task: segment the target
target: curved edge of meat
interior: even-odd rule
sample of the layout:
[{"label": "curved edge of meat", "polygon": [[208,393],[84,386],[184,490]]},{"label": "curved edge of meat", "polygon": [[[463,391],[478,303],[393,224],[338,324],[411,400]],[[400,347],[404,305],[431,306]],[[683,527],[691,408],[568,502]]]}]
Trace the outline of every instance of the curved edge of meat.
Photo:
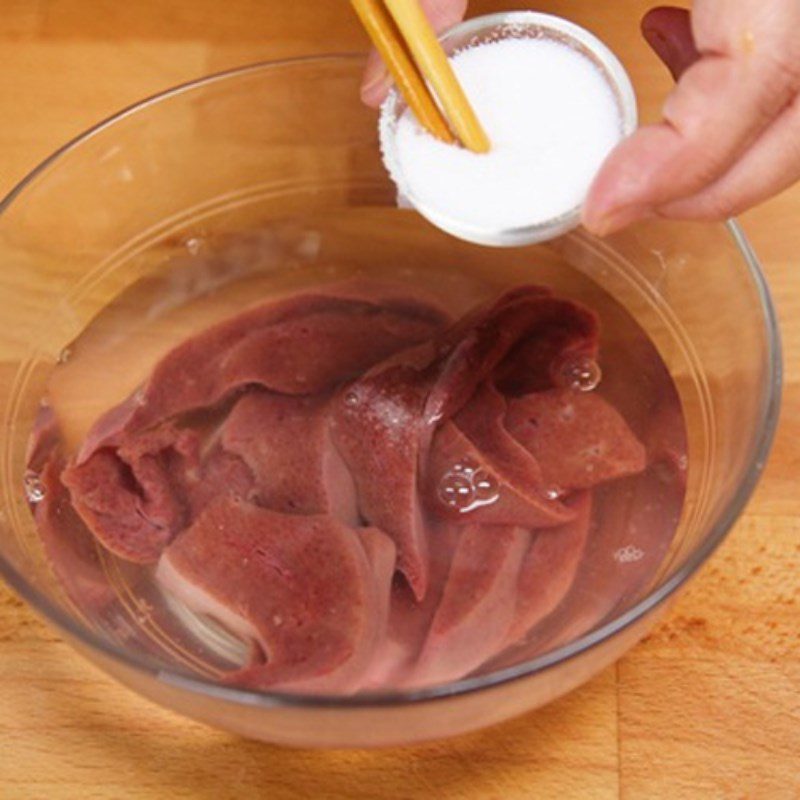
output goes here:
[{"label": "curved edge of meat", "polygon": [[368,523],[386,532],[396,543],[398,566],[419,600],[424,598],[429,582],[428,545],[418,486],[421,410],[427,386],[417,369],[392,360],[340,390],[335,400],[331,421],[332,440],[355,481],[359,511]]},{"label": "curved edge of meat", "polygon": [[109,582],[99,558],[97,545],[92,535],[84,526],[71,506],[68,494],[59,477],[63,465],[58,455],[52,454],[40,470],[40,478],[43,496],[34,509],[34,514],[45,555],[52,570],[68,597],[81,612],[94,617],[117,599],[115,591]]},{"label": "curved edge of meat", "polygon": [[458,679],[471,672],[500,651],[505,646],[509,626],[513,619],[519,572],[530,541],[530,532],[518,527],[474,525],[462,528],[443,593],[413,675],[413,685],[430,685]]},{"label": "curved edge of meat", "polygon": [[424,411],[425,421],[435,422],[449,418],[458,413],[479,385],[491,375],[492,379],[505,394],[519,394],[549,388],[553,385],[553,371],[567,353],[580,352],[596,355],[599,337],[599,320],[593,312],[571,301],[552,297],[550,291],[534,285],[527,285],[507,291],[492,303],[484,304],[454,324],[439,337],[439,349],[442,354],[439,374],[431,389]]},{"label": "curved edge of meat", "polygon": [[368,679],[362,688],[368,690],[412,688],[414,668],[428,633],[434,615],[441,599],[458,537],[457,526],[445,523],[432,524],[429,531],[430,581],[428,590],[423,600],[417,600],[411,588],[405,580],[396,575],[391,586],[389,617],[386,634],[376,650],[368,671]]},{"label": "curved edge of meat", "polygon": [[434,436],[425,482],[428,505],[436,513],[464,523],[498,524],[535,528],[561,525],[574,517],[573,511],[556,498],[547,497],[540,465],[533,455],[509,434],[504,423],[507,407],[506,399],[489,384],[483,384],[476,392],[471,401],[453,420],[442,425]]},{"label": "curved edge of meat", "polygon": [[572,589],[564,600],[563,611],[544,620],[536,632],[536,643],[538,650],[555,648],[586,634],[598,626],[616,609],[629,606],[639,598],[662,566],[677,529],[683,503],[684,491],[677,479],[665,482],[658,469],[651,467],[642,473],[593,489],[593,525]]},{"label": "curved edge of meat", "polygon": [[301,692],[352,692],[360,685],[385,623],[377,582],[387,576],[392,544],[380,541],[381,532],[368,533],[364,541],[354,530],[327,516],[300,516],[269,511],[232,498],[224,498],[210,504],[197,520],[165,551],[155,572],[160,583],[194,611],[211,615],[239,635],[258,643],[265,656],[265,663],[255,663],[227,675],[225,681],[260,688],[278,688]]},{"label": "curved edge of meat", "polygon": [[[121,404],[105,413],[91,429],[79,453],[79,464],[101,448],[115,445],[122,434],[142,430],[192,410],[214,406],[245,385],[260,385],[268,389],[294,395],[309,395],[329,390],[342,381],[352,379],[376,363],[405,348],[427,340],[451,320],[440,306],[415,297],[408,288],[390,290],[385,282],[376,284],[384,294],[367,298],[367,290],[354,281],[320,292],[303,292],[253,307],[206,329],[177,345],[156,364],[147,382]],[[316,351],[318,358],[308,359],[307,354]]]},{"label": "curved edge of meat", "polygon": [[332,440],[329,423],[331,405],[329,397],[293,397],[252,389],[237,401],[221,428],[220,443],[224,450],[239,457],[246,463],[255,479],[254,495],[260,505],[280,512],[302,514],[330,514],[350,526],[358,527],[359,521],[355,483]]},{"label": "curved edge of meat", "polygon": [[69,490],[74,510],[106,549],[126,560],[138,563],[151,563],[156,561],[164,548],[183,527],[187,520],[188,504],[182,478],[188,470],[197,469],[199,438],[196,433],[168,425],[121,444],[117,449],[102,448],[81,464],[71,463],[62,471],[61,480]]},{"label": "curved edge of meat", "polygon": [[584,393],[570,389],[554,389],[548,391],[531,393],[509,401],[505,424],[508,431],[539,463],[545,483],[560,493],[590,488],[601,483],[640,473],[647,465],[645,448],[616,409],[595,392]]},{"label": "curved edge of meat", "polygon": [[555,610],[570,591],[585,551],[591,525],[592,495],[587,491],[576,495],[566,502],[578,514],[574,520],[558,528],[539,532],[534,537],[522,563],[519,574],[516,603],[512,623],[508,631],[507,645],[515,644],[537,624]]}]

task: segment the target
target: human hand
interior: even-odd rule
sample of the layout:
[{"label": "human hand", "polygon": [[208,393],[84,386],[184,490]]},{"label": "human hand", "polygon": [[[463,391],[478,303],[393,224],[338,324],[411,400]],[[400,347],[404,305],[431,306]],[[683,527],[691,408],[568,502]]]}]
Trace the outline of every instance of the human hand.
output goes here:
[{"label": "human hand", "polygon": [[[385,98],[391,85],[391,78],[377,52],[373,50],[369,55],[361,87],[361,99],[368,106],[377,108]],[[467,9],[468,0],[420,0],[420,4],[425,12],[434,30],[438,33],[461,21],[464,17]]]},{"label": "human hand", "polygon": [[[691,13],[678,8],[656,8],[642,20],[642,34],[679,81],[665,103],[662,123],[641,128],[612,152],[594,182],[584,207],[583,222],[589,230],[604,236],[648,215],[677,219],[720,220],[739,213],[792,185],[800,176],[800,4],[797,0],[696,0]],[[422,0],[437,31],[459,22],[466,10],[466,0]],[[390,82],[376,54],[372,55],[361,96],[368,105],[377,106],[385,96]]]},{"label": "human hand", "polygon": [[641,128],[610,155],[595,180],[584,208],[584,225],[597,234],[608,234],[638,219],[654,215],[671,219],[720,220],[733,216],[782,191],[800,178],[800,3],[796,0],[696,0],[691,13],[675,8],[656,8],[643,19],[642,29],[646,39],[679,80],[664,106],[662,123]]}]

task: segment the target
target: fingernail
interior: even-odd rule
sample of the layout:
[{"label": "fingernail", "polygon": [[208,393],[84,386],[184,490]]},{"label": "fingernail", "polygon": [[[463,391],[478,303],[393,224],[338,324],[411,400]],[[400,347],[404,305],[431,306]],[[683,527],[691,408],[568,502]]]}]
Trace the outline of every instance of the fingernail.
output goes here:
[{"label": "fingernail", "polygon": [[645,206],[633,205],[615,209],[601,215],[595,220],[587,220],[583,223],[588,231],[601,238],[605,237],[622,229],[636,221],[654,216],[652,210]]},{"label": "fingernail", "polygon": [[387,71],[382,71],[361,87],[360,94],[362,102],[368,105],[376,105],[381,103],[387,93],[392,83],[391,77]]}]

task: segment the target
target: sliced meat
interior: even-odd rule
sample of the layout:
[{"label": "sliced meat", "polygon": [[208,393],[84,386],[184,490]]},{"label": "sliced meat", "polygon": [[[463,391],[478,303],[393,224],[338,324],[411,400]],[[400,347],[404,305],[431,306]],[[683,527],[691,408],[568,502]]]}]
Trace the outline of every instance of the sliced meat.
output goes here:
[{"label": "sliced meat", "polygon": [[567,361],[580,357],[595,358],[598,352],[599,338],[599,322],[594,312],[574,302],[551,297],[543,297],[533,302],[525,332],[509,351],[494,373],[495,383],[503,393],[518,396],[549,389],[560,384],[560,371]]},{"label": "sliced meat", "polygon": [[535,535],[524,557],[519,575],[514,616],[507,638],[508,645],[515,643],[556,608],[572,587],[579,565],[584,553],[590,529],[592,502],[590,491],[578,493],[566,503],[577,514],[574,520],[558,528],[540,532]]},{"label": "sliced meat", "polygon": [[414,684],[428,685],[457,679],[472,671],[499,652],[506,644],[509,627],[513,620],[520,568],[530,541],[530,533],[522,528],[478,525],[468,525],[460,533],[442,598],[435,615],[414,674]]},{"label": "sliced meat", "polygon": [[375,573],[357,532],[326,515],[305,516],[282,514],[228,497],[213,502],[165,552],[157,568],[157,579],[194,612],[210,615],[237,634],[257,642],[264,654],[264,663],[255,663],[229,676],[231,682],[258,687],[277,687],[299,691],[352,691],[360,682],[380,636],[381,620]]},{"label": "sliced meat", "polygon": [[453,325],[436,339],[440,360],[437,377],[426,403],[425,418],[427,422],[437,422],[455,415],[470,398],[475,389],[491,374],[505,361],[510,351],[526,342],[530,336],[537,337],[542,315],[548,315],[554,304],[562,304],[567,301],[555,301],[548,290],[537,286],[521,286],[507,292],[494,302],[479,307]]},{"label": "sliced meat", "polygon": [[196,433],[167,426],[128,440],[117,450],[106,448],[97,451],[85,462],[68,466],[62,473],[61,480],[69,489],[74,509],[93,533],[108,550],[125,559],[139,563],[155,562],[164,548],[187,521],[188,508],[184,482],[180,476],[197,469],[199,441]]},{"label": "sliced meat", "polygon": [[441,600],[455,547],[459,535],[454,525],[433,523],[428,527],[429,547],[429,588],[423,600],[418,601],[407,582],[396,574],[391,588],[389,617],[387,634],[377,649],[368,669],[368,678],[363,688],[372,690],[388,687],[395,689],[410,688],[415,685],[415,665],[424,643],[432,620]]},{"label": "sliced meat", "polygon": [[393,538],[398,550],[398,566],[405,576],[418,599],[423,599],[428,585],[427,545],[417,486],[417,473],[422,422],[422,408],[428,386],[417,370],[403,364],[394,363],[374,370],[343,389],[336,400],[331,420],[331,430],[334,442],[355,480],[360,512],[370,524],[383,530]]},{"label": "sliced meat", "polygon": [[227,452],[218,444],[211,447],[210,451],[203,459],[199,469],[184,476],[188,501],[189,513],[188,521],[195,519],[205,508],[213,500],[223,494],[244,500],[252,501],[257,495],[256,480],[249,466],[237,455]]},{"label": "sliced meat", "polygon": [[435,513],[472,524],[480,523],[519,526],[530,528],[546,527],[563,524],[575,515],[557,499],[546,496],[541,470],[535,458],[510,435],[504,425],[507,400],[489,384],[484,384],[453,420],[441,426],[435,435],[426,472],[426,496],[429,506]]},{"label": "sliced meat", "polygon": [[[126,561],[157,562],[157,580],[195,613],[207,614],[253,645],[252,660],[224,680],[246,686],[323,693],[423,686],[459,678],[477,668],[579,635],[643,590],[661,561],[683,499],[686,460],[680,407],[667,397],[653,420],[653,391],[635,434],[602,394],[568,388],[576,367],[598,357],[598,321],[592,312],[536,286],[518,287],[451,324],[436,303],[397,287],[366,282],[326,287],[252,308],[181,343],[160,360],[142,388],[95,423],[76,460],[62,472],[72,500],[71,525],[89,527],[101,544]],[[56,445],[44,415],[30,450],[38,460]],[[44,527],[58,528],[56,491],[35,510]]]},{"label": "sliced meat", "polygon": [[671,473],[684,489],[686,488],[688,471],[688,449],[686,428],[679,398],[674,389],[665,393],[655,410],[645,432],[645,444],[649,464],[660,464],[666,472],[665,477]]},{"label": "sliced meat", "polygon": [[240,457],[249,468],[255,480],[255,496],[260,505],[286,513],[311,514],[327,513],[354,527],[359,521],[354,483],[350,473],[332,442],[329,432],[329,403],[327,397],[299,398],[252,390],[238,401],[222,427],[221,444],[225,451]]},{"label": "sliced meat", "polygon": [[429,339],[447,321],[440,309],[422,302],[394,297],[369,301],[326,294],[305,294],[253,308],[210,328],[175,347],[156,366],[146,384],[129,399],[103,416],[91,430],[77,458],[82,462],[100,447],[117,444],[122,433],[142,430],[171,417],[196,409],[212,407],[244,386],[254,384],[278,392],[295,395],[311,395],[331,389],[340,382],[355,377],[374,364],[404,348]]},{"label": "sliced meat", "polygon": [[540,466],[544,484],[554,492],[563,493],[573,490],[589,488],[599,483],[641,472],[646,464],[644,448],[615,409],[594,392],[581,392],[568,389],[557,389],[544,392],[537,392],[509,401],[506,426],[510,434],[533,455]]},{"label": "sliced meat", "polygon": [[101,450],[79,467],[68,467],[62,474],[62,480],[69,489],[74,509],[96,537],[108,550],[125,559],[139,563],[155,562],[178,528],[177,521],[166,516],[160,521],[145,518],[141,510],[142,499],[136,491],[128,467],[110,450]]},{"label": "sliced meat", "polygon": [[[493,304],[481,307],[440,335],[431,345],[416,347],[394,356],[342,390],[333,418],[334,441],[355,479],[361,514],[371,523],[391,534],[398,547],[398,565],[420,600],[427,588],[427,563],[425,533],[420,514],[418,492],[418,469],[425,466],[436,429],[463,408],[481,383],[527,331],[536,330],[544,311],[542,304],[556,302],[540,287],[521,287],[505,294]],[[553,525],[571,517],[556,505],[553,510]]]},{"label": "sliced meat", "polygon": [[660,469],[648,468],[645,473],[593,489],[593,527],[572,589],[557,613],[550,616],[536,632],[536,650],[552,649],[584,635],[601,623],[616,609],[628,608],[641,597],[662,566],[678,525],[683,503],[684,491],[677,480],[666,478]]},{"label": "sliced meat", "polygon": [[116,599],[115,591],[110,584],[100,561],[97,543],[72,508],[67,491],[60,481],[59,476],[63,465],[57,455],[52,454],[41,469],[40,480],[43,496],[35,507],[34,514],[46,556],[56,577],[70,599],[82,612],[93,616],[99,613]]},{"label": "sliced meat", "polygon": [[359,528],[357,531],[371,568],[374,581],[374,612],[377,618],[376,627],[376,641],[374,651],[365,667],[359,689],[371,679],[371,669],[375,661],[377,653],[387,645],[391,597],[396,563],[396,547],[389,536],[375,528]]}]

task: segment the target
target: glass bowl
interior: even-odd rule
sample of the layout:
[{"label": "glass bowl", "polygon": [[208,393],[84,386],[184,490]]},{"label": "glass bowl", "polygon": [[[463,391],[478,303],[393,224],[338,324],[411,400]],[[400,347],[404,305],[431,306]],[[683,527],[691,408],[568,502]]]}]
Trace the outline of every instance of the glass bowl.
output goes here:
[{"label": "glass bowl", "polygon": [[[448,237],[412,211],[399,209],[378,152],[375,115],[358,102],[362,58],[337,56],[258,65],[206,78],[141,102],[84,134],[37,167],[0,206],[0,298],[6,323],[0,333],[2,438],[0,445],[0,571],[11,587],[91,661],[131,689],[182,714],[249,737],[293,745],[334,747],[403,744],[477,729],[541,706],[589,679],[640,640],[677,591],[718,546],[742,510],[762,470],[777,422],[780,382],[779,338],[769,294],[755,257],[737,226],[646,223],[601,242],[579,230],[546,244],[501,250],[477,247]],[[187,301],[224,296],[242,304],[272,280],[324,280],[334,264],[368,270],[375,264],[398,273],[432,263],[448,263],[455,288],[462,270],[491,278],[499,266],[519,279],[612,296],[649,334],[678,385],[688,427],[690,460],[687,500],[678,533],[657,576],[602,619],[587,620],[567,637],[456,682],[412,691],[325,697],[240,689],[221,684],[152,622],[147,604],[130,593],[111,620],[75,603],[70,583],[89,575],[100,593],[122,580],[107,564],[100,571],[97,551],[69,550],[72,568],[54,575],[34,524],[28,499],[36,500],[36,483],[26,472],[27,446],[43,392],[57,365],[73,358],[72,345],[91,321],[102,328],[105,308],[117,308],[129,329],[157,334],[148,341],[158,349],[160,320]],[[143,353],[129,351],[86,375],[85,403],[123,383]]]},{"label": "glass bowl", "polygon": [[[514,11],[475,17],[451,28],[439,38],[445,50],[450,55],[477,45],[510,39],[542,39],[558,42],[579,52],[593,62],[604,78],[617,104],[619,115],[619,138],[627,138],[636,128],[638,119],[635,92],[625,68],[610,49],[589,31],[561,17],[530,11]],[[392,89],[381,108],[380,127],[380,141],[386,164],[399,189],[401,197],[435,225],[455,236],[477,244],[510,247],[546,241],[566,233],[579,225],[582,208],[582,203],[555,217],[524,226],[495,230],[466,223],[416,196],[403,174],[395,140],[397,125],[407,108],[402,96]]]}]

